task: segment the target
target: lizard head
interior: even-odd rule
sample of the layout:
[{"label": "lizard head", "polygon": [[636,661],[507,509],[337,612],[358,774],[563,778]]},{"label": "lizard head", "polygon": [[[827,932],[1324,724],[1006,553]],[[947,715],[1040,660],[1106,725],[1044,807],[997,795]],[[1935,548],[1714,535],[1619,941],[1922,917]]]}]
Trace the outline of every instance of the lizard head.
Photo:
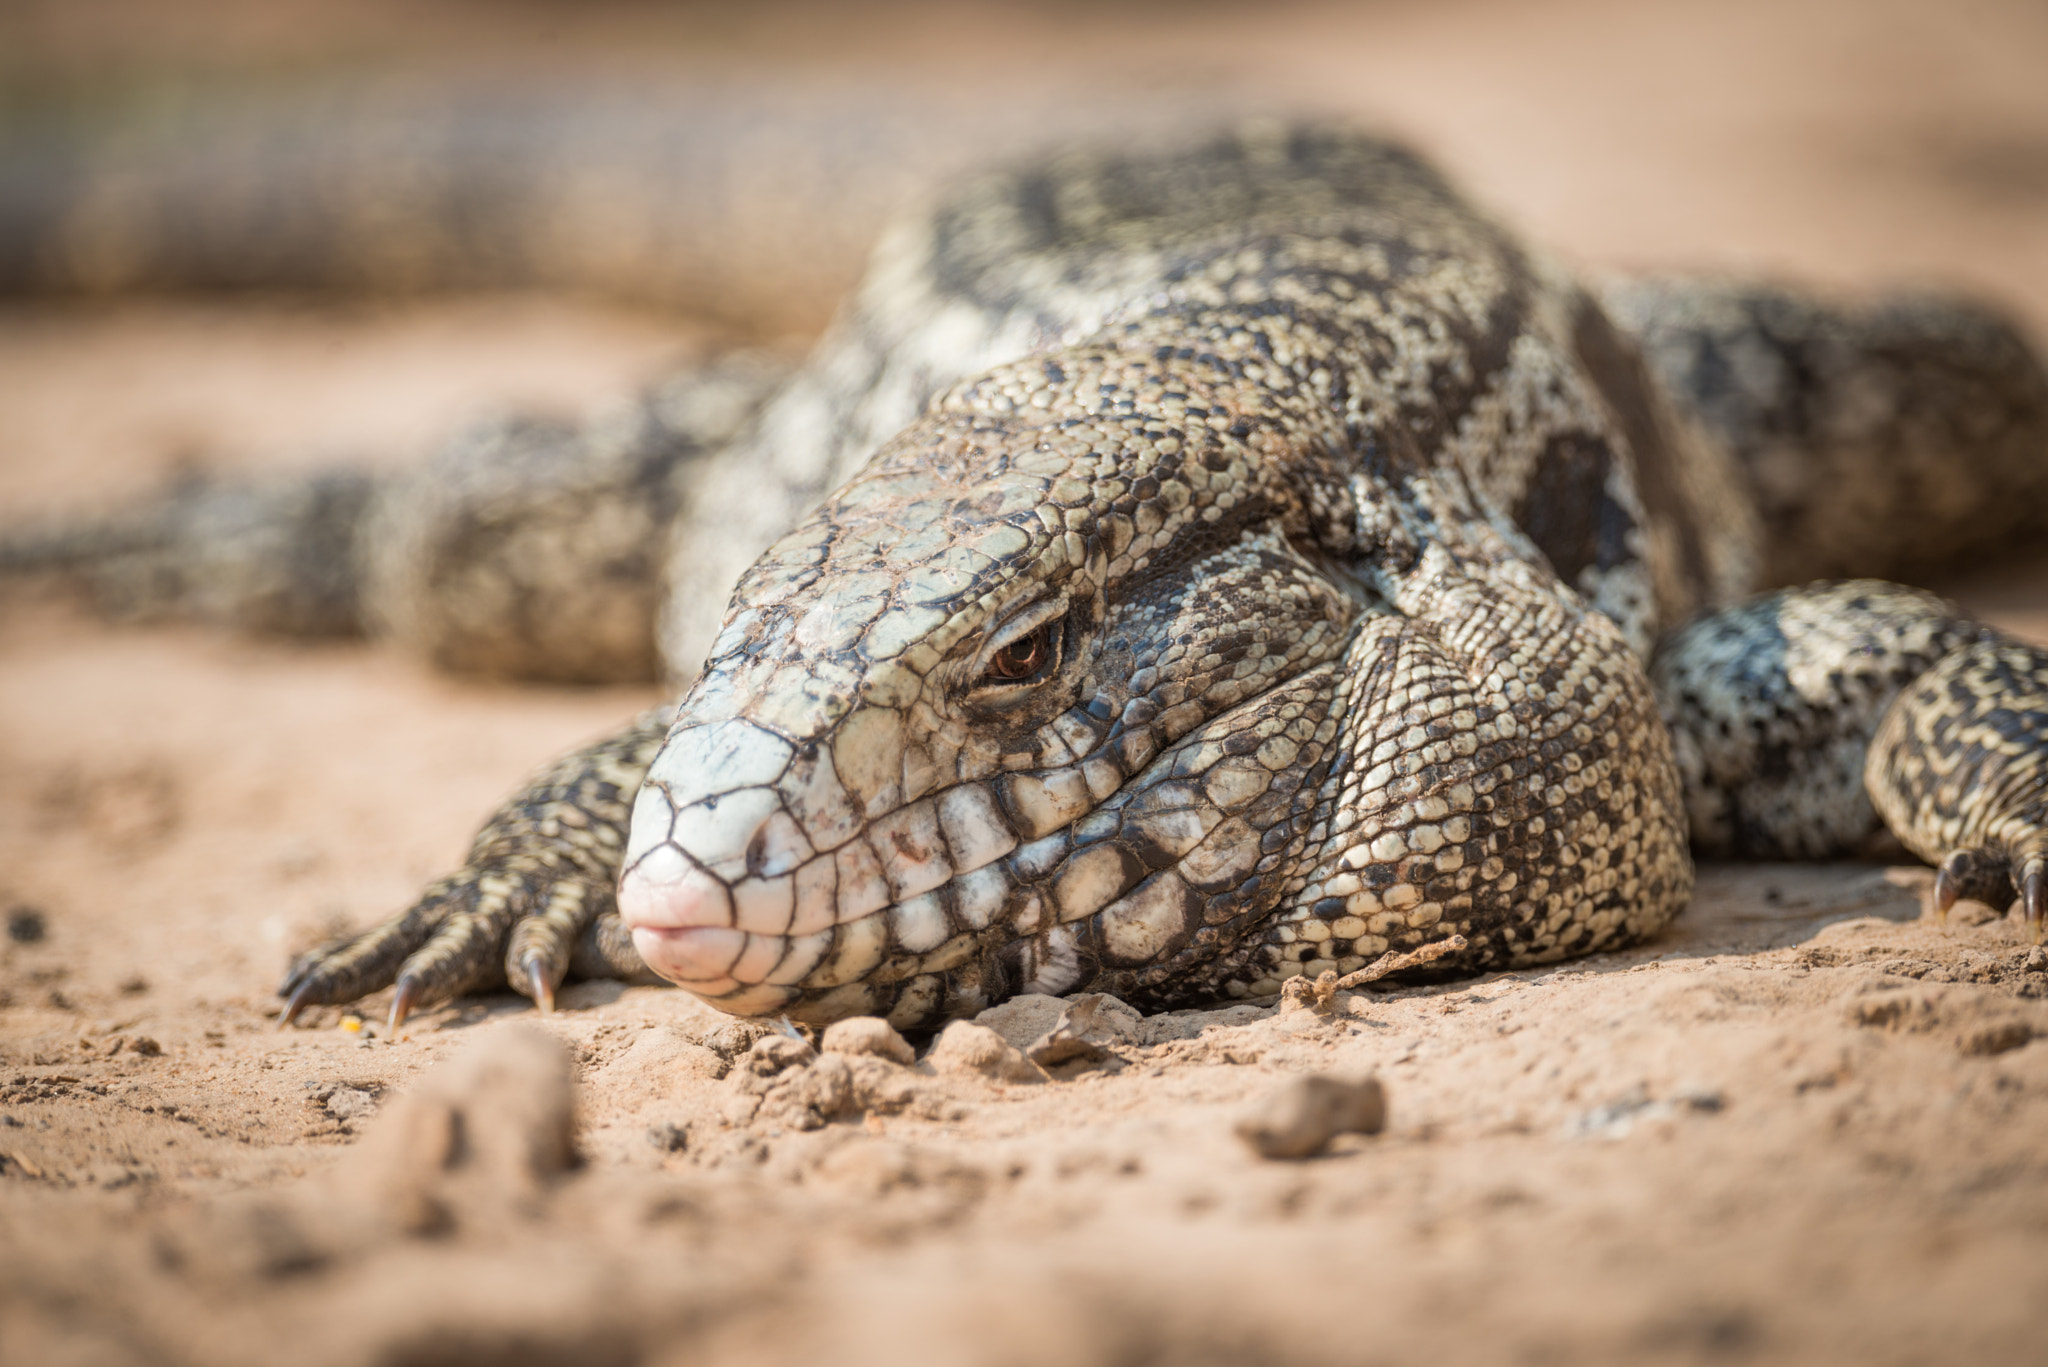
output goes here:
[{"label": "lizard head", "polygon": [[1258,910],[1258,861],[1289,837],[1299,791],[1327,739],[1326,687],[1298,686],[1340,652],[1360,597],[1325,565],[1357,519],[1284,482],[1258,448],[1279,436],[1214,396],[1171,394],[1166,421],[1115,403],[1118,394],[1160,385],[1141,359],[1069,352],[1008,366],[956,388],[743,577],[704,670],[686,697],[635,805],[619,902],[640,953],[655,970],[728,1011],[816,1020],[878,1012],[903,1025],[972,1012],[1021,990],[1066,992],[1090,981],[1141,993],[1145,976],[1217,951],[1229,920]]}]

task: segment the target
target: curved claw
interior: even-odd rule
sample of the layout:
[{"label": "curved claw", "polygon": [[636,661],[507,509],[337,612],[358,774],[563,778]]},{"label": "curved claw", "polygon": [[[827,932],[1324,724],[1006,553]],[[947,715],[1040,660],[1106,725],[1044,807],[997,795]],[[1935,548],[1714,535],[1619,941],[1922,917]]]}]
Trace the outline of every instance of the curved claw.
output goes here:
[{"label": "curved claw", "polygon": [[277,1029],[281,1031],[290,1027],[305,1007],[313,1003],[312,998],[318,985],[317,981],[309,978],[300,982],[292,992],[278,1018]]},{"label": "curved claw", "polygon": [[424,994],[424,986],[418,978],[408,974],[400,977],[397,984],[387,1023],[386,1034],[387,1040],[395,1041],[400,1038],[400,1029]]},{"label": "curved claw", "polygon": [[564,979],[584,931],[608,906],[610,898],[602,887],[582,878],[560,877],[538,886],[530,906],[534,908],[514,924],[504,956],[504,973],[514,989],[530,997],[543,1014],[553,1013],[555,990]]},{"label": "curved claw", "polygon": [[2027,924],[2032,934],[2033,944],[2042,944],[2044,936],[2044,914],[2048,914],[2048,867],[2038,860],[2031,861],[2021,879],[2021,898]]},{"label": "curved claw", "polygon": [[544,1016],[554,1012],[554,984],[549,980],[546,965],[538,959],[528,959],[524,965],[526,974],[529,995]]},{"label": "curved claw", "polygon": [[1948,916],[1954,905],[1961,898],[1964,884],[1967,879],[1972,858],[1967,850],[1954,850],[1941,864],[1934,884],[1934,913],[1937,924],[1945,926]]}]

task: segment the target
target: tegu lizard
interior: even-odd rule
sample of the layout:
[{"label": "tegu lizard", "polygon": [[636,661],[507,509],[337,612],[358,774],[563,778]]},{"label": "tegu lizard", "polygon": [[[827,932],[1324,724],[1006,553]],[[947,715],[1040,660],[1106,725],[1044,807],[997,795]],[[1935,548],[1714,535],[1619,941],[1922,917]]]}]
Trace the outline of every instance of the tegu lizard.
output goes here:
[{"label": "tegu lizard", "polygon": [[[882,240],[863,286],[810,360],[674,493],[664,480],[592,478],[618,505],[674,529],[661,642],[682,699],[547,770],[485,825],[466,864],[389,922],[294,964],[283,1018],[395,984],[393,1027],[420,1004],[506,982],[546,1006],[565,973],[659,975],[729,1012],[817,1021],[875,1013],[906,1029],[976,1012],[1017,992],[1109,991],[1147,1009],[1278,992],[1284,982],[1463,936],[1439,967],[1468,971],[1550,962],[1654,937],[1689,901],[1693,855],[1823,858],[1854,852],[1885,830],[1939,868],[1937,901],[2020,896],[2038,937],[2048,899],[2048,654],[1969,620],[1930,594],[1861,576],[1905,574],[2038,531],[2048,507],[2048,375],[2011,326],[1975,304],[1925,296],[1844,307],[1771,287],[1666,278],[1590,288],[1477,209],[1408,151],[1346,128],[1268,120],[1169,145],[1066,153],[967,182]],[[370,536],[416,549],[382,572],[393,621],[432,621],[457,574],[427,575],[419,499],[384,511]]]}]

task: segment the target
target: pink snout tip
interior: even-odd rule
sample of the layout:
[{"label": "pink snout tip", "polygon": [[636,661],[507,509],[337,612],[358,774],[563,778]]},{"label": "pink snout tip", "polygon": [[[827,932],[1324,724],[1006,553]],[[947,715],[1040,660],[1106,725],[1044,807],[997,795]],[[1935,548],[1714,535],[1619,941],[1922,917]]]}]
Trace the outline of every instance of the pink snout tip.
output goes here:
[{"label": "pink snout tip", "polygon": [[622,921],[630,929],[636,950],[655,974],[698,991],[721,991],[734,985],[728,973],[746,947],[747,935],[731,926],[731,899],[723,885],[702,870],[691,866],[672,879],[649,876],[646,859],[627,873],[620,886],[617,902]]},{"label": "pink snout tip", "polygon": [[652,971],[663,978],[704,995],[720,995],[740,985],[728,973],[745,947],[745,933],[719,927],[667,928],[635,927],[631,935],[636,950]]}]

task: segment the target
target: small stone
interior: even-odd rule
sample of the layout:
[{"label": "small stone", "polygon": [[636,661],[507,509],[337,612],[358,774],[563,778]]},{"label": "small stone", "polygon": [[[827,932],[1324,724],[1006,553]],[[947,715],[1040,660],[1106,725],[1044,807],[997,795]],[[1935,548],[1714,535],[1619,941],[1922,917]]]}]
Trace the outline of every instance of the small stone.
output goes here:
[{"label": "small stone", "polygon": [[1670,1094],[1669,1100],[1673,1105],[1683,1107],[1693,1111],[1708,1114],[1717,1113],[1724,1109],[1726,1103],[1724,1094],[1718,1089],[1704,1086],[1682,1086]]},{"label": "small stone", "polygon": [[1334,998],[1339,975],[1334,970],[1325,970],[1313,980],[1304,975],[1287,979],[1283,984],[1278,1010],[1282,1014],[1290,1014],[1302,1011],[1321,1011],[1327,1009]]},{"label": "small stone", "polygon": [[863,1055],[881,1058],[906,1066],[914,1064],[915,1054],[908,1042],[884,1019],[866,1016],[847,1018],[834,1023],[825,1030],[820,1043],[821,1052],[855,1056]]},{"label": "small stone", "polygon": [[1673,1109],[1672,1103],[1653,1100],[1647,1084],[1638,1082],[1602,1105],[1593,1107],[1572,1118],[1564,1132],[1569,1138],[1618,1141],[1628,1138],[1640,1124],[1669,1116]]},{"label": "small stone", "polygon": [[1109,1045],[1132,1038],[1142,1018],[1136,1010],[1111,995],[1097,993],[1077,998],[1066,1007],[1051,1029],[1033,1041],[1024,1052],[1027,1058],[1044,1068],[1075,1061],[1097,1062],[1109,1057]]},{"label": "small stone", "polygon": [[647,1127],[646,1138],[650,1145],[661,1153],[679,1153],[687,1151],[689,1144],[688,1126],[671,1122],[661,1122]]},{"label": "small stone", "polygon": [[846,1058],[849,1067],[854,1107],[860,1111],[887,1115],[900,1113],[918,1104],[923,1079],[915,1073],[877,1056],[851,1056]]},{"label": "small stone", "polygon": [[942,1073],[973,1073],[1001,1080],[1027,1082],[1044,1080],[1042,1071],[994,1030],[971,1022],[956,1021],[948,1026],[931,1048],[926,1060],[935,1071]]},{"label": "small stone", "polygon": [[772,1033],[772,1028],[758,1021],[727,1019],[699,1033],[697,1041],[731,1063],[746,1055],[755,1043],[766,1035]]},{"label": "small stone", "polygon": [[31,944],[41,942],[48,932],[44,913],[35,907],[23,905],[10,909],[7,914],[7,929],[10,940],[19,944]]},{"label": "small stone", "polygon": [[2038,973],[2048,971],[2048,948],[2037,945],[2028,950],[2023,966],[2025,971]]},{"label": "small stone", "polygon": [[994,1030],[1013,1046],[1023,1050],[1051,1030],[1068,1008],[1069,1003],[1062,998],[1036,993],[1026,993],[1011,998],[978,1014],[973,1023]]},{"label": "small stone", "polygon": [[152,1037],[138,1035],[128,1039],[125,1047],[128,1053],[143,1057],[160,1057],[163,1052],[162,1045]]},{"label": "small stone", "polygon": [[816,1051],[806,1042],[797,1038],[778,1034],[763,1037],[755,1041],[744,1057],[743,1064],[746,1072],[757,1077],[774,1077],[792,1068],[807,1064],[817,1057]]},{"label": "small stone", "polygon": [[763,1096],[755,1118],[769,1124],[778,1124],[797,1131],[812,1131],[856,1110],[854,1080],[846,1056],[828,1054],[778,1076]]},{"label": "small stone", "polygon": [[375,1111],[377,1104],[375,1096],[368,1090],[345,1086],[339,1086],[329,1093],[324,1103],[327,1113],[337,1120],[348,1121],[367,1116]]},{"label": "small stone", "polygon": [[1030,1061],[1048,1069],[1070,1063],[1099,1063],[1110,1057],[1109,1051],[1098,1042],[1076,1035],[1050,1032],[1033,1043],[1024,1053]]},{"label": "small stone", "polygon": [[1253,1106],[1235,1123],[1235,1133],[1260,1156],[1269,1159],[1304,1159],[1323,1153],[1336,1134],[1351,1132],[1373,1135],[1384,1129],[1386,1114],[1385,1092],[1376,1077],[1353,1081],[1322,1074],[1296,1075]]}]

